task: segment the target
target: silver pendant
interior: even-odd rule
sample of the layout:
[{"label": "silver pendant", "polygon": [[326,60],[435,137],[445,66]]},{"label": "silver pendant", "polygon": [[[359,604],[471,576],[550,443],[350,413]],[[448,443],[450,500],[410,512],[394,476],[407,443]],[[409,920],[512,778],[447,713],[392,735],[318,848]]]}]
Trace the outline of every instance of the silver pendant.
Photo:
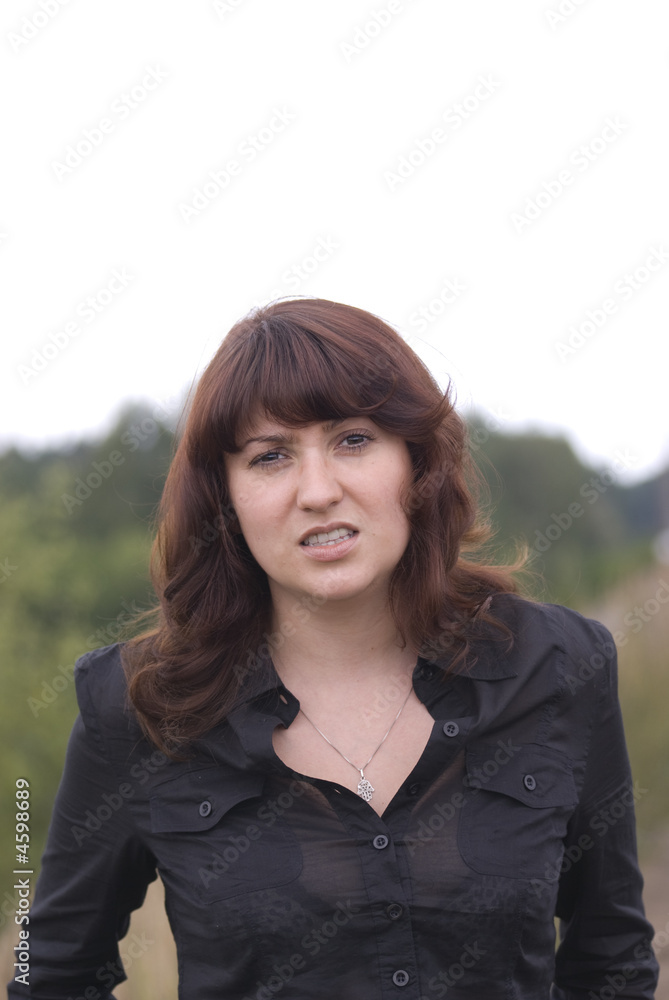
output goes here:
[{"label": "silver pendant", "polygon": [[367,801],[371,800],[374,789],[368,779],[363,776],[358,784],[357,793],[363,800]]}]

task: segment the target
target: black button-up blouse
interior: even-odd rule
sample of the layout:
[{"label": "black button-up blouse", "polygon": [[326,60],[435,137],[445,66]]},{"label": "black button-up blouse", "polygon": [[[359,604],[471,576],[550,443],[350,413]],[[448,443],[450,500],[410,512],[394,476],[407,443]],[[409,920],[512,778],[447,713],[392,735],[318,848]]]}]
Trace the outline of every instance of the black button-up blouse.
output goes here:
[{"label": "black button-up blouse", "polygon": [[[147,743],[125,705],[125,684],[117,644],[86,654],[77,663],[76,678],[80,715],[73,729],[30,919],[30,989],[12,982],[9,998],[108,998],[121,977],[117,943],[157,871],[165,885],[167,910],[179,957],[180,997],[187,1000],[432,1000],[585,1000],[594,996],[652,1000],[657,973],[636,857],[633,804],[641,791],[630,774],[617,695],[615,648],[606,628],[567,609],[500,594],[493,607],[515,634],[510,652],[503,641],[480,640],[475,664],[444,678],[444,663],[417,658],[413,688],[434,719],[432,733],[419,762],[381,816],[348,788],[293,772],[274,754],[271,731],[294,720],[300,704],[281,683],[269,660],[253,673],[232,715],[197,744],[191,760],[173,763]],[[560,945],[555,949],[555,916],[560,917]]]}]

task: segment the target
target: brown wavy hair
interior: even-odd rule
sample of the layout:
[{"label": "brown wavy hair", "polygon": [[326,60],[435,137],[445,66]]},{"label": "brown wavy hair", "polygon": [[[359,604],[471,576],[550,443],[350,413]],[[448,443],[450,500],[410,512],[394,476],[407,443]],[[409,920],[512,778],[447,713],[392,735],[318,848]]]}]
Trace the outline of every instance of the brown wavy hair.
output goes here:
[{"label": "brown wavy hair", "polygon": [[259,412],[290,426],[367,415],[386,431],[402,436],[408,444],[414,475],[402,502],[410,524],[410,541],[390,580],[389,607],[403,643],[411,642],[429,659],[448,657],[452,667],[467,655],[473,637],[493,625],[509,639],[511,634],[488,609],[491,594],[518,591],[514,571],[522,566],[492,566],[473,559],[492,534],[476,502],[483,480],[471,461],[465,423],[456,412],[449,391],[442,391],[426,367],[396,331],[376,316],[358,308],[318,298],[283,299],[253,311],[233,326],[199,380],[169,472],[157,516],[157,532],[151,557],[151,575],[158,602],[153,626],[122,646],[130,700],[148,739],[172,755],[222,721],[232,708],[248,670],[271,651],[268,641],[272,608],[267,576],[250,553],[231,505],[224,468],[224,453],[235,453]]}]

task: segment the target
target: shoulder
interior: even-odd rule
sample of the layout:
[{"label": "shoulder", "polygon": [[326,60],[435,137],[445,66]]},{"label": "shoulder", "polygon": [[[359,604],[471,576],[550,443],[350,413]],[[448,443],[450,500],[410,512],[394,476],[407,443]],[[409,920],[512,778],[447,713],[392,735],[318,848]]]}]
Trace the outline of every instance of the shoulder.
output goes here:
[{"label": "shoulder", "polygon": [[490,611],[510,628],[518,642],[545,640],[557,644],[568,653],[576,653],[590,648],[592,644],[604,640],[612,643],[612,638],[608,629],[598,621],[587,617],[575,610],[562,605],[533,601],[516,594],[497,594],[491,603]]},{"label": "shoulder", "polygon": [[83,722],[87,728],[101,738],[110,732],[116,735],[126,734],[136,739],[140,729],[129,702],[127,684],[122,660],[123,642],[114,644],[87,652],[76,661],[74,675],[77,699]]},{"label": "shoulder", "polygon": [[497,594],[493,599],[488,611],[509,630],[511,640],[505,643],[501,631],[491,638],[491,633],[476,646],[478,670],[488,671],[490,677],[503,675],[503,671],[521,676],[548,669],[552,672],[559,669],[568,687],[572,677],[594,680],[597,674],[596,684],[615,673],[616,648],[610,631],[601,623],[565,606],[533,601],[515,594]]}]

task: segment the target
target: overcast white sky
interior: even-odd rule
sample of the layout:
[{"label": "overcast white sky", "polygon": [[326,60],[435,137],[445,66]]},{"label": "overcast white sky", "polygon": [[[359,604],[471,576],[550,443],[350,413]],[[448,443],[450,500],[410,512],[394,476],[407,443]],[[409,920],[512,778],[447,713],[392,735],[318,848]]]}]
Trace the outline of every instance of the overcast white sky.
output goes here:
[{"label": "overcast white sky", "polygon": [[0,256],[3,345],[0,446],[58,444],[109,430],[125,402],[136,399],[172,411],[232,324],[254,304],[291,293],[318,295],[370,309],[398,328],[442,381],[452,376],[461,409],[475,404],[502,431],[529,426],[567,433],[583,460],[619,470],[626,455],[622,482],[644,479],[669,463],[666,306],[669,269],[669,148],[667,114],[669,8],[664,0],[379,0],[375,3],[256,0],[68,0],[4,0],[0,12],[3,157]]}]

